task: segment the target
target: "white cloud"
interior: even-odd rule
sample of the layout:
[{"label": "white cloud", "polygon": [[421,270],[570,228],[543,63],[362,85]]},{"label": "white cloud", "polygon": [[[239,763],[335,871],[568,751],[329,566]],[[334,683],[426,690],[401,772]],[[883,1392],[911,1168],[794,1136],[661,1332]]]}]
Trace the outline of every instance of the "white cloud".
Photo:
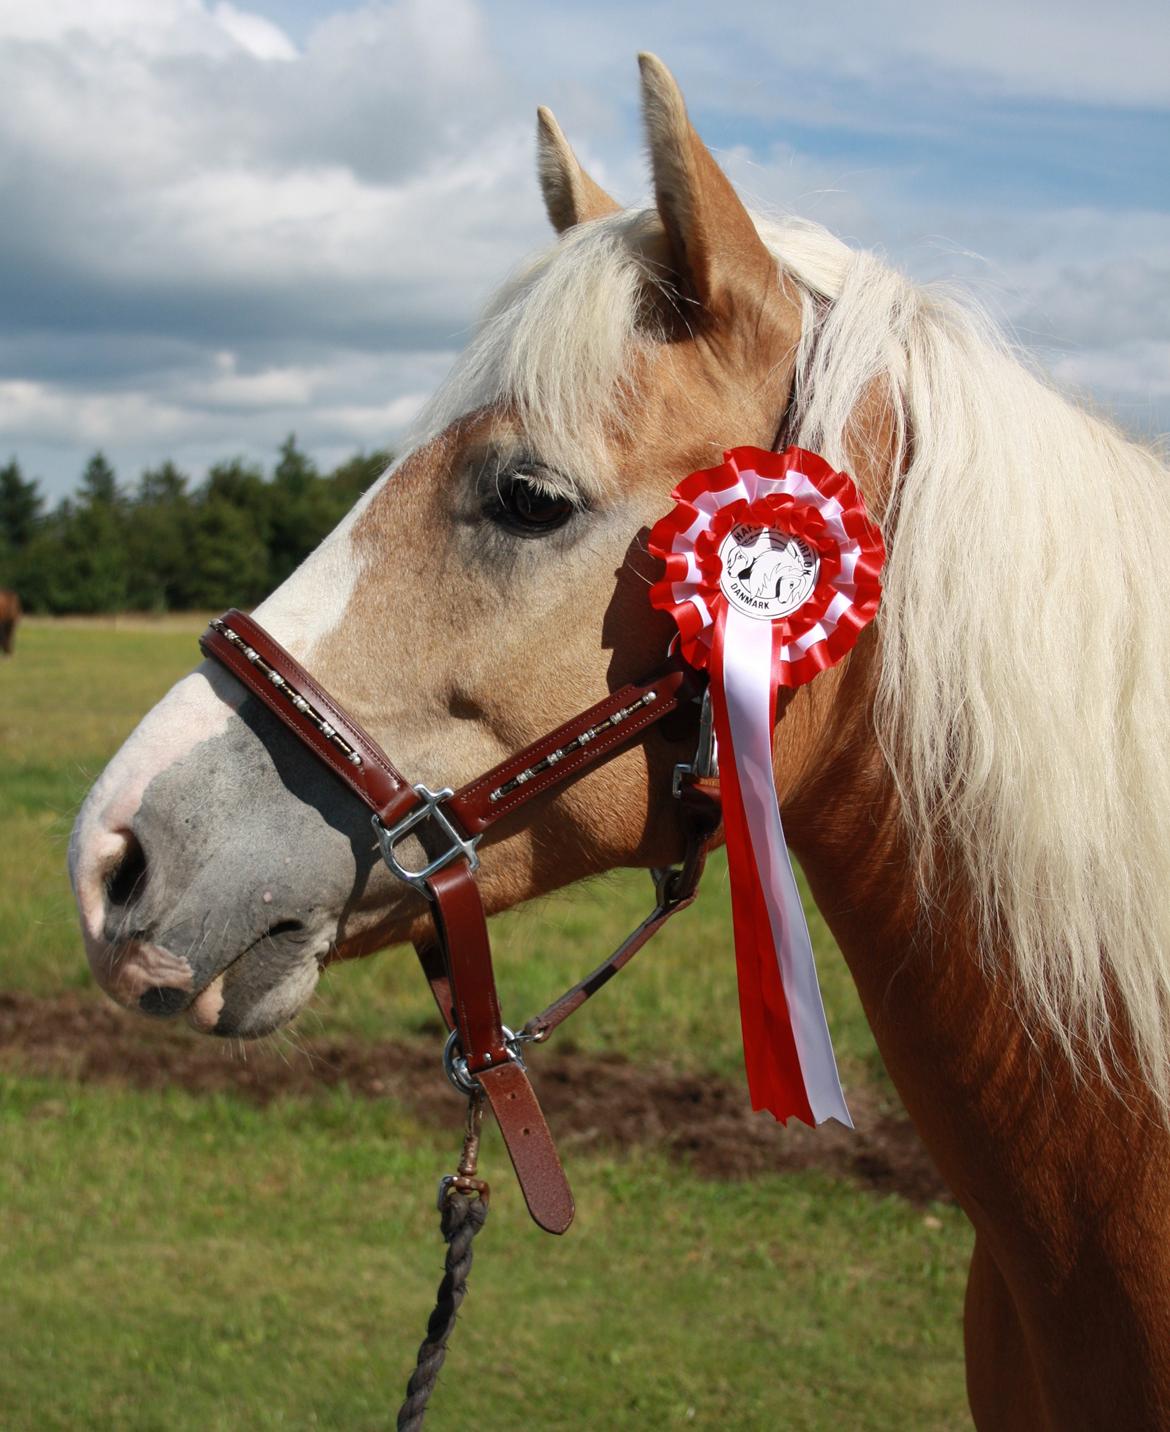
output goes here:
[{"label": "white cloud", "polygon": [[952,92],[980,88],[994,94],[1116,106],[1170,106],[1167,11],[1164,0],[1121,0],[1106,6],[1091,0],[902,0],[838,0],[818,5],[802,0],[724,0],[716,7],[698,0],[599,0],[590,6],[528,5],[513,38],[528,64],[552,61],[565,74],[583,113],[597,91],[626,85],[631,55],[648,47],[689,77],[689,98],[705,105],[761,115],[800,112],[819,94],[825,78],[897,91],[933,87]]},{"label": "white cloud", "polygon": [[384,404],[366,405],[344,405],[323,409],[321,417],[337,432],[348,434],[357,442],[368,445],[377,445],[384,442],[387,434],[400,432],[410,424],[421,409],[429,394],[425,393],[406,393]]},{"label": "white cloud", "polygon": [[164,442],[187,435],[193,422],[188,410],[146,393],[80,394],[70,388],[24,380],[0,381],[0,430],[14,446],[26,439],[42,443],[57,443],[63,439],[83,447],[114,446],[128,433],[138,442],[157,440]]},{"label": "white cloud", "polygon": [[[648,189],[637,127],[635,49],[649,45],[675,64],[697,119],[727,146],[719,152],[745,190],[767,204],[808,213],[924,277],[958,272],[1074,387],[1088,387],[1140,427],[1170,422],[1170,398],[1149,365],[1163,363],[1170,324],[1170,215],[1116,199],[1086,204],[1013,202],[962,174],[946,194],[930,189],[914,148],[872,150],[873,135],[922,134],[945,147],[963,127],[963,105],[997,94],[1134,106],[1170,104],[1170,66],[1155,39],[1163,10],[1141,0],[1105,12],[1076,0],[1040,0],[1023,15],[1004,0],[940,8],[931,0],[813,7],[728,0],[718,8],[653,0],[594,8],[425,0],[343,5],[294,41],[268,14],[223,0],[0,0],[0,85],[21,101],[0,112],[0,200],[0,434],[64,491],[90,446],[106,444],[126,475],[169,454],[198,466],[209,455],[269,453],[290,427],[323,456],[394,440],[444,368],[484,295],[547,232],[533,175],[534,104],[551,101],[596,177],[627,201]],[[781,141],[794,116],[839,135],[841,159],[810,156]],[[918,86],[934,87],[933,109],[915,109]]]},{"label": "white cloud", "polygon": [[[241,43],[230,35],[229,28],[211,16],[199,0],[44,0],[41,4],[23,0],[0,0],[0,35],[6,39],[75,45],[88,39],[109,53],[124,48],[153,57],[178,54],[223,56]],[[277,26],[268,24],[271,31],[279,33]]]},{"label": "white cloud", "polygon": [[184,387],[183,397],[189,402],[206,406],[265,411],[279,410],[312,402],[318,390],[329,375],[326,368],[284,367],[265,368],[253,373],[238,373],[236,356],[229,352],[215,355],[216,376],[204,381],[197,381]]},{"label": "white cloud", "polygon": [[1153,440],[1164,437],[1170,405],[1170,340],[1135,339],[1104,349],[1087,348],[1056,358],[1052,365],[1053,375],[1062,388],[1112,416],[1138,437]]},{"label": "white cloud", "polygon": [[1120,5],[1103,5],[1094,0],[983,0],[977,5],[940,5],[929,0],[917,0],[902,9],[903,23],[892,27],[883,6],[856,7],[855,18],[861,19],[868,9],[869,21],[890,49],[954,72],[973,74],[1002,92],[1126,106],[1145,104],[1164,106],[1170,102],[1170,67],[1166,66],[1170,25],[1162,0],[1138,0]]},{"label": "white cloud", "polygon": [[219,0],[212,13],[213,20],[248,53],[260,60],[291,61],[298,57],[298,51],[286,34],[276,25],[259,15],[239,9],[225,0]]}]

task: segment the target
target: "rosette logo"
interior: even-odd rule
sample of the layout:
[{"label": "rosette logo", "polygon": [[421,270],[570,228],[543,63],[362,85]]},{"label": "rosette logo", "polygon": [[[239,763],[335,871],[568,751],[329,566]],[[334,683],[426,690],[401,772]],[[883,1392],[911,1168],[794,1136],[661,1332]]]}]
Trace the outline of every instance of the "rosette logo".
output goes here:
[{"label": "rosette logo", "polygon": [[819,557],[811,547],[799,538],[768,528],[740,523],[726,536],[720,550],[722,566],[721,589],[731,605],[748,616],[768,621],[790,615],[810,597],[816,585],[820,567]]}]

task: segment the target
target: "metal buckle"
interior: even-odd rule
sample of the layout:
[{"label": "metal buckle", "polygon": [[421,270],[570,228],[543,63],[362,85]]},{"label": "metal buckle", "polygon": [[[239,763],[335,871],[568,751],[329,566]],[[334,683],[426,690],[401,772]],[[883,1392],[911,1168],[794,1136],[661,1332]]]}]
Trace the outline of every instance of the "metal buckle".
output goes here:
[{"label": "metal buckle", "polygon": [[718,758],[713,725],[710,691],[709,683],[703,690],[698,738],[694,757],[690,763],[680,763],[675,766],[672,779],[672,793],[675,798],[680,797],[683,775],[692,775],[702,779],[717,776],[719,772]]},{"label": "metal buckle", "polygon": [[[480,864],[476,849],[481,836],[466,838],[456,827],[440,804],[455,794],[450,787],[434,792],[421,783],[412,787],[423,803],[389,828],[384,825],[376,813],[372,818],[382,856],[393,873],[429,899],[433,898],[426,882],[429,877],[458,858],[465,856],[473,873]],[[395,856],[395,845],[427,820],[432,820],[449,842],[449,847],[420,870],[414,871],[406,869]]]},{"label": "metal buckle", "polygon": [[680,865],[664,867],[650,867],[650,874],[654,887],[658,911],[665,911],[671,909],[680,902],[676,893],[677,883],[683,872],[683,867]]},{"label": "metal buckle", "polygon": [[[458,1091],[469,1096],[474,1093],[479,1084],[478,1077],[468,1071],[466,1055],[461,1054],[457,1029],[448,1034],[443,1053],[443,1065],[447,1078]],[[519,1051],[519,1044],[531,1041],[531,1036],[514,1033],[506,1024],[501,1026],[510,1060],[525,1069],[526,1065]]]}]

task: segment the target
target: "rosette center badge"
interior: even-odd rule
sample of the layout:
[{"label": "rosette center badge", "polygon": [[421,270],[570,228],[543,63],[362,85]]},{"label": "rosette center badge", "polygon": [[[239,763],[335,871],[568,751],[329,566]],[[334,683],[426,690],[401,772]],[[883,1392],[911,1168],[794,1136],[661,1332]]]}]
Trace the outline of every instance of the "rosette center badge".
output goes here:
[{"label": "rosette center badge", "polygon": [[816,552],[800,538],[771,528],[748,524],[738,524],[727,535],[720,547],[721,572],[720,587],[730,605],[750,617],[770,621],[785,617],[798,609],[811,595],[819,578],[820,560]]}]

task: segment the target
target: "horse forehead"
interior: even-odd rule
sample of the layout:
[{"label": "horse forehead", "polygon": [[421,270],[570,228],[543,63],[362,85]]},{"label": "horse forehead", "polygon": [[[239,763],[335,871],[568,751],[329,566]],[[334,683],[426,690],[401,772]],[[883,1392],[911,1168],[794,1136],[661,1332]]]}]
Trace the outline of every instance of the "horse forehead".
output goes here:
[{"label": "horse forehead", "polygon": [[422,515],[424,507],[448,472],[462,446],[475,435],[478,427],[489,422],[487,415],[469,415],[412,448],[363,496],[342,525],[346,529],[352,557],[359,564],[383,551],[386,540],[395,533],[407,533]]}]

